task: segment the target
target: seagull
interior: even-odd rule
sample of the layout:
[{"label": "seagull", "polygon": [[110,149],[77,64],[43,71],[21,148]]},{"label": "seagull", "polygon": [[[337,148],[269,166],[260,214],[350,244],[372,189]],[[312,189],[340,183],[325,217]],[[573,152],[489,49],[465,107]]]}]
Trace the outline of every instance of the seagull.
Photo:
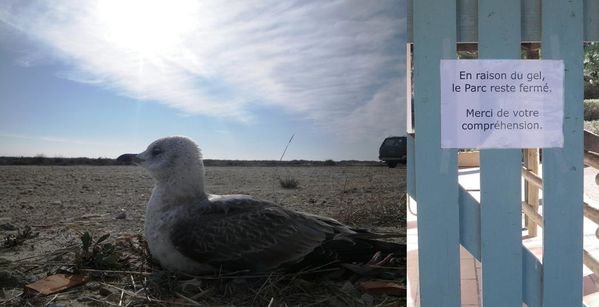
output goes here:
[{"label": "seagull", "polygon": [[136,164],[146,169],[154,179],[155,185],[145,211],[144,231],[151,255],[164,268],[170,271],[196,274],[243,271],[252,272],[266,272],[278,270],[295,271],[323,266],[333,263],[367,263],[375,253],[394,254],[405,254],[405,245],[378,240],[381,236],[362,229],[353,228],[331,218],[291,210],[269,201],[258,199],[248,195],[220,195],[208,194],[205,190],[205,172],[200,149],[194,141],[186,137],[174,136],[159,139],[151,143],[146,150],[138,154],[124,154],[116,158],[118,162]]}]

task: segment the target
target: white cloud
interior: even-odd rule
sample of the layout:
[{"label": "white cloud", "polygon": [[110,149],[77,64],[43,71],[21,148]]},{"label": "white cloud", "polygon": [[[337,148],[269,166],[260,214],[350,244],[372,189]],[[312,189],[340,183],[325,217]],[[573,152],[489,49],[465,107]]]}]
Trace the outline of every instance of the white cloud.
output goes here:
[{"label": "white cloud", "polygon": [[140,0],[118,1],[9,1],[0,3],[0,21],[42,41],[73,67],[73,71],[58,73],[62,77],[79,82],[93,83],[116,90],[122,94],[143,100],[157,101],[186,113],[220,117],[249,122],[256,114],[251,114],[248,107],[257,103],[279,107],[315,121],[319,125],[351,137],[376,137],[403,126],[404,116],[393,116],[403,110],[405,85],[401,81],[405,72],[405,1],[180,1]]},{"label": "white cloud", "polygon": [[69,80],[80,83],[96,85],[99,85],[103,83],[103,80],[96,78],[95,77],[76,70],[72,70],[68,71],[56,71],[55,76],[60,78]]},{"label": "white cloud", "polygon": [[380,90],[365,104],[355,109],[348,115],[337,119],[330,123],[334,130],[343,138],[352,140],[374,138],[379,141],[389,136],[398,135],[405,135],[406,127],[406,109],[398,98],[405,94],[405,79],[393,79],[386,87]]}]

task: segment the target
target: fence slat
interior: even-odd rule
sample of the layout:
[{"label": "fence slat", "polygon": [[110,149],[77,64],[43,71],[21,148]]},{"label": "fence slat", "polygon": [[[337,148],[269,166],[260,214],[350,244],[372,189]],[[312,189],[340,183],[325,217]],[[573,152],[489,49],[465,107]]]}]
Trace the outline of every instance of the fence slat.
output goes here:
[{"label": "fence slat", "polygon": [[527,304],[527,307],[542,307],[542,290],[543,266],[533,253],[524,246],[522,246],[523,251],[522,255],[523,269],[522,273],[523,277],[522,281],[523,295],[523,302]]},{"label": "fence slat", "polygon": [[543,32],[543,59],[563,59],[565,68],[564,95],[564,148],[549,149],[543,150],[543,171],[544,259],[543,300],[544,306],[581,306],[582,298],[583,200],[583,151],[583,136],[582,132],[583,122],[583,68],[583,0],[544,0],[542,4]]},{"label": "fence slat", "polygon": [[[539,42],[541,39],[541,0],[525,0],[521,2],[522,10],[522,42]],[[458,42],[463,43],[472,42],[471,38],[477,36],[478,28],[471,23],[472,19],[477,17],[471,13],[476,12],[475,6],[478,5],[478,1],[468,0],[458,0]],[[587,41],[599,41],[599,1],[595,0],[584,0],[583,18],[584,22],[584,39]],[[413,25],[412,23],[413,17],[409,9],[407,19],[408,23],[407,32],[407,38],[408,42],[413,42]],[[408,9],[413,5],[414,0],[407,0]]]},{"label": "fence slat", "polygon": [[481,207],[477,200],[467,191],[460,185],[459,188],[460,222],[460,244],[479,261],[481,260],[481,213],[480,215]]},{"label": "fence slat", "polygon": [[[459,190],[460,218],[460,242],[477,260],[481,261],[481,239],[480,235],[481,221],[480,215],[481,207],[477,200],[460,185]],[[543,267],[539,260],[524,246],[522,246],[522,291],[523,301],[529,307],[542,307],[541,300],[542,275]]]},{"label": "fence slat", "polygon": [[587,41],[599,41],[599,1],[593,0],[585,0],[584,3],[584,7],[583,11],[585,16],[584,21],[584,39]]},{"label": "fence slat", "polygon": [[455,150],[440,150],[440,59],[456,58],[456,1],[417,0],[413,4],[413,23],[420,26],[414,27],[414,98],[416,139],[425,141],[416,141],[415,152],[416,160],[416,198],[418,202],[418,235],[419,257],[420,307],[436,307],[440,306],[455,307],[460,306],[459,229],[459,216],[457,180],[457,155]]},{"label": "fence slat", "polygon": [[[481,151],[481,196],[482,284],[483,288],[482,299],[484,306],[517,306],[522,304],[522,254],[521,231],[521,184],[520,180],[521,166],[521,151],[514,149],[490,149]],[[521,39],[520,14],[521,7],[520,0],[507,0],[503,1],[487,0],[480,0],[478,25],[479,31],[479,58],[498,59],[519,59]]]}]

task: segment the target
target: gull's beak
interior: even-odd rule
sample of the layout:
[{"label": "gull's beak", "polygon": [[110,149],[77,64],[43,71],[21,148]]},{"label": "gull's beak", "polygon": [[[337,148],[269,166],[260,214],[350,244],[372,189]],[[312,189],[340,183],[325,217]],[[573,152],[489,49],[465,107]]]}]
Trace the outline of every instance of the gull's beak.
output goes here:
[{"label": "gull's beak", "polygon": [[122,154],[124,155],[120,155],[116,160],[118,162],[126,164],[139,164],[143,162],[144,160],[139,157],[138,154]]}]

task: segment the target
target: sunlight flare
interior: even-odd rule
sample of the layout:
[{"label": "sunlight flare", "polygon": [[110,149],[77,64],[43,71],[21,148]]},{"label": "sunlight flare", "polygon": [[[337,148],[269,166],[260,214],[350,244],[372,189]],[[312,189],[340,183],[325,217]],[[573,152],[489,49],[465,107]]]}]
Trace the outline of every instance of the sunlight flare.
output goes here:
[{"label": "sunlight flare", "polygon": [[197,27],[197,1],[178,1],[176,6],[171,1],[161,0],[136,0],[124,1],[110,0],[98,2],[96,11],[105,39],[116,46],[137,52],[141,57],[151,59],[168,55],[177,51],[190,33]]}]

